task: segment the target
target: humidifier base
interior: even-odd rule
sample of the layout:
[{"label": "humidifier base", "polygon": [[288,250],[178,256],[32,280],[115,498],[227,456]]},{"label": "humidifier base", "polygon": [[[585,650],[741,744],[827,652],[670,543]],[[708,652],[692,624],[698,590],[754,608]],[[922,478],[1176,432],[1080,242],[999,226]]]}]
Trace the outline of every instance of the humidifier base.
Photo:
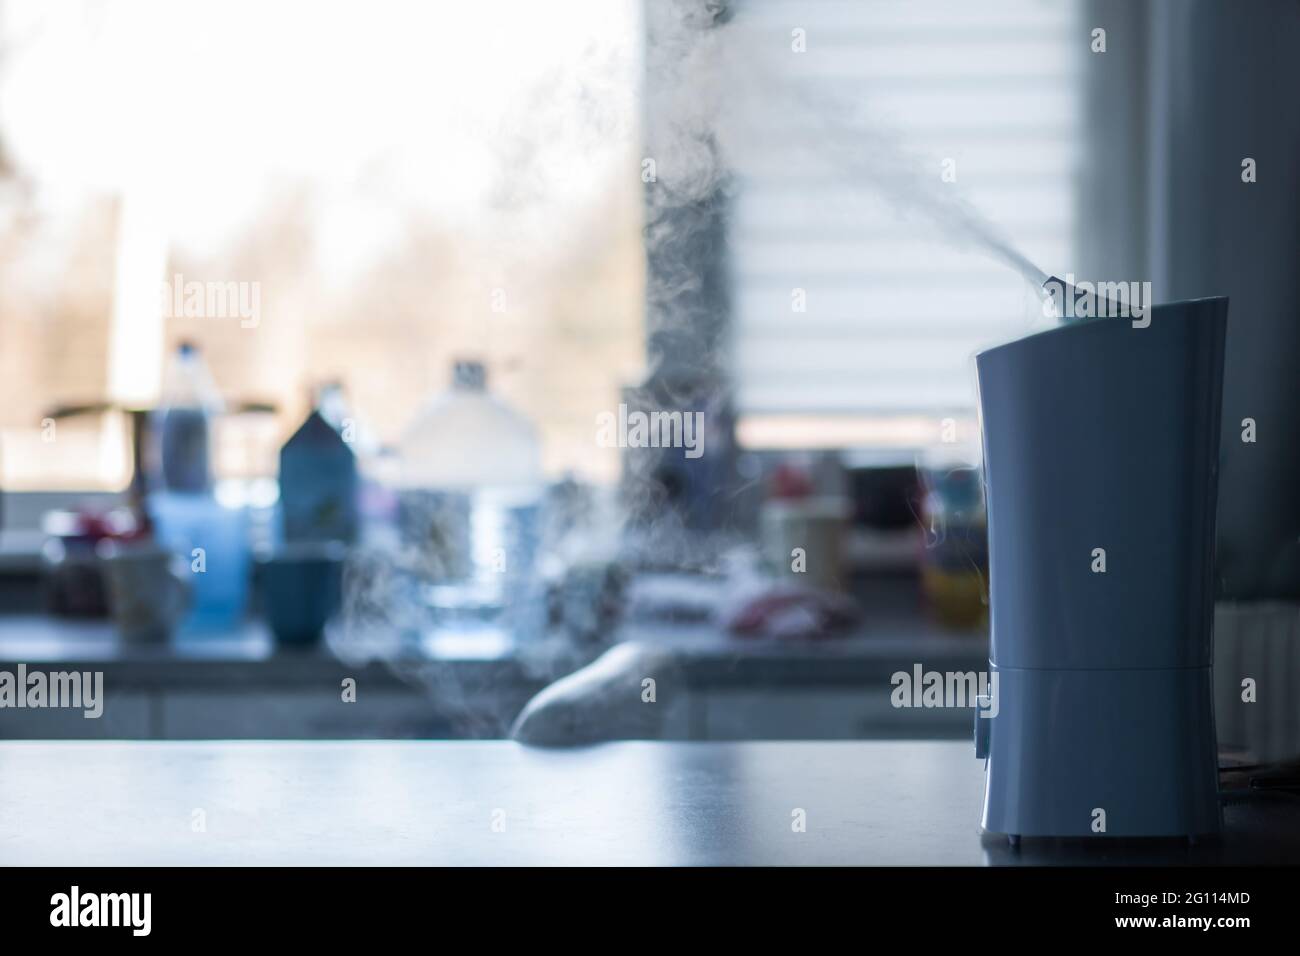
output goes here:
[{"label": "humidifier base", "polygon": [[1216,741],[1213,722],[1211,669],[1048,670],[996,668],[997,701],[991,717],[976,716],[976,722],[987,722],[987,760],[983,825],[986,831],[1017,836],[1092,837],[1193,837],[1221,832]]}]

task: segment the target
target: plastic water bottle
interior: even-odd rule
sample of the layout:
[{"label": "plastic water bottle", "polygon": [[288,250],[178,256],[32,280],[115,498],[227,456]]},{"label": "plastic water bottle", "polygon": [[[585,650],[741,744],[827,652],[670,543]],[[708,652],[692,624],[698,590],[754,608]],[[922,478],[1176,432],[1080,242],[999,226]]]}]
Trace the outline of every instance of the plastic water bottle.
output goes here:
[{"label": "plastic water bottle", "polygon": [[153,485],[156,490],[181,493],[207,494],[211,492],[213,479],[210,458],[210,415],[221,411],[221,400],[204,362],[194,344],[183,342],[165,371],[160,407],[155,416],[154,433],[157,437],[156,475]]},{"label": "plastic water bottle", "polygon": [[224,507],[214,498],[211,456],[211,422],[222,409],[221,399],[197,348],[189,343],[182,343],[166,369],[160,405],[153,417],[149,455],[146,506],[157,542],[184,557],[191,591],[191,611],[182,628],[189,631],[227,631],[240,623],[246,606],[250,560],[244,511]]},{"label": "plastic water bottle", "polygon": [[534,569],[542,482],[540,442],[535,428],[526,418],[489,393],[483,364],[465,361],[454,364],[452,388],[425,403],[399,445],[400,525],[407,544],[413,546],[423,583],[420,589],[434,628],[462,631],[486,625],[509,629],[512,640],[529,639],[540,628],[538,591]]}]

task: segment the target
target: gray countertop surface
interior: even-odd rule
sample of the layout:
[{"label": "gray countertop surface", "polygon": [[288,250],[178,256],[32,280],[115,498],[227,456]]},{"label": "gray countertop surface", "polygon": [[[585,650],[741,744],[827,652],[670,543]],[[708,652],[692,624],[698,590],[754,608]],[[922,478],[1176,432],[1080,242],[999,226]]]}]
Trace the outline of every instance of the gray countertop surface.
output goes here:
[{"label": "gray countertop surface", "polygon": [[[968,744],[943,742],[615,743],[580,749],[541,750],[503,741],[449,742],[0,743],[0,864],[77,865],[382,864],[500,864],[755,865],[781,864],[970,865],[1030,863],[1300,863],[1300,814],[1294,804],[1229,805],[1225,837],[1190,847],[1176,841],[1026,841],[1018,853],[979,828],[983,773]],[[791,826],[800,810],[806,814],[805,833]]]},{"label": "gray countertop surface", "polygon": [[[312,648],[278,646],[262,624],[253,622],[230,634],[184,637],[158,646],[123,643],[107,621],[63,621],[40,615],[0,616],[0,669],[21,664],[79,670],[103,670],[111,687],[233,687],[336,684],[340,674],[355,675],[361,666],[369,683],[398,685],[424,671],[447,671],[468,685],[513,682],[539,688],[585,664],[604,648],[575,648],[560,640],[514,647],[495,643],[469,647],[432,645],[414,648],[407,643],[332,639]],[[621,628],[616,639],[642,642],[678,655],[686,681],[693,686],[819,685],[877,683],[917,662],[953,670],[975,670],[987,667],[988,639],[980,634],[948,634],[931,628],[886,626],[816,641],[789,641],[732,637],[711,626],[664,623]]]}]

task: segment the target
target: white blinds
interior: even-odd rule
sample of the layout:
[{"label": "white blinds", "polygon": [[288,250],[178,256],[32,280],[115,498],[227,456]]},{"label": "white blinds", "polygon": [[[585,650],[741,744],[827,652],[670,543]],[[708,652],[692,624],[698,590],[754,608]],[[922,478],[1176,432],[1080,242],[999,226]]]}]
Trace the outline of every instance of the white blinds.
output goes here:
[{"label": "white blinds", "polygon": [[[758,162],[739,183],[731,220],[732,362],[742,423],[777,416],[842,424],[846,416],[872,420],[972,415],[974,404],[973,351],[1030,330],[1033,300],[1023,279],[969,245],[949,245],[920,215],[883,200],[865,182],[779,162],[768,169]],[[809,84],[810,99],[825,94],[861,102],[895,134],[900,148],[937,182],[979,210],[1034,261],[1047,270],[1069,270],[1074,249],[1082,58],[1089,54],[1090,26],[1081,22],[1081,5],[1059,0],[927,0],[864,2],[845,0],[750,0],[739,5],[745,18],[789,43],[794,29],[805,30],[807,51],[789,58],[792,81]],[[957,181],[943,184],[946,159]],[[805,311],[797,311],[797,290],[804,290]]]}]

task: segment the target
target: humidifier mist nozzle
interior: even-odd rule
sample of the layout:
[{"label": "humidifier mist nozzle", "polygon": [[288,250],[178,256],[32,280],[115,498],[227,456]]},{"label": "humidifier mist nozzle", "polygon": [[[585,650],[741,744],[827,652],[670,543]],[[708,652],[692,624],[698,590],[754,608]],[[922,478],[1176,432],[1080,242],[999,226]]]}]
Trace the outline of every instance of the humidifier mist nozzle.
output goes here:
[{"label": "humidifier mist nozzle", "polygon": [[[1149,289],[1145,307],[1139,306],[1136,296],[1132,296],[1132,303],[1126,303],[1122,297],[1113,298],[1101,292],[1101,288],[1108,284],[1083,282],[1077,286],[1072,282],[1050,274],[1038,290],[1044,305],[1044,315],[1057,319],[1062,325],[1088,319],[1114,317],[1141,317],[1144,309],[1150,307]],[[1068,279],[1073,280],[1075,275],[1067,273]],[[1110,289],[1117,285],[1112,283]]]},{"label": "humidifier mist nozzle", "polygon": [[1074,321],[1072,311],[1066,308],[1067,301],[1074,301],[1075,291],[1073,285],[1053,275],[1049,275],[1038,290],[1044,305],[1044,311],[1047,316],[1057,318],[1062,324]]}]

